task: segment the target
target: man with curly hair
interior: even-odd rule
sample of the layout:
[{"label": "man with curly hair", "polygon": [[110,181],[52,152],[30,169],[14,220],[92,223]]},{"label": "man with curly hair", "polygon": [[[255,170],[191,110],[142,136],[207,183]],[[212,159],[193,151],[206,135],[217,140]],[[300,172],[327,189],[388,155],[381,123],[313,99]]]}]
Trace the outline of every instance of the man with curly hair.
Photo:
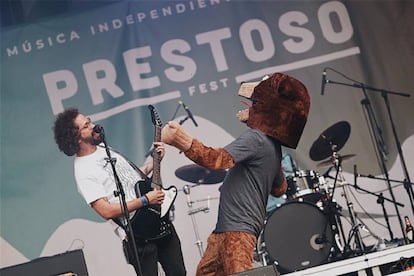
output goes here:
[{"label": "man with curly hair", "polygon": [[[114,193],[117,189],[113,168],[108,165],[106,148],[99,145],[103,142],[103,136],[94,130],[94,125],[89,118],[80,113],[76,108],[68,108],[58,115],[53,126],[55,140],[60,150],[69,156],[74,156],[74,172],[78,190],[85,200],[103,219],[115,221],[123,216],[123,211],[118,197]],[[167,275],[174,276],[181,276],[186,274],[179,238],[172,224],[170,233],[164,237],[154,240],[142,240],[135,238],[139,259],[139,265],[134,265],[138,275],[153,276],[158,276],[158,261]],[[138,170],[147,175],[153,171],[153,162],[148,162],[142,165],[139,170],[118,152],[110,149],[111,156],[116,158],[115,167],[125,194],[126,206],[132,217],[136,210],[149,205],[160,205],[164,199],[164,192],[160,190],[152,190],[145,194],[137,197],[135,186],[142,177]],[[154,150],[162,159],[165,154],[165,148],[163,142],[154,142]]]}]

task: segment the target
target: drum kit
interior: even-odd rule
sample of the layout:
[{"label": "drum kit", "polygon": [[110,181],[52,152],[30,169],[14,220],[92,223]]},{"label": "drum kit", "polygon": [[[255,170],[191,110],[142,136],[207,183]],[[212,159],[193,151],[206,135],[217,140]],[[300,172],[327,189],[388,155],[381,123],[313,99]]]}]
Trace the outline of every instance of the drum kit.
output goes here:
[{"label": "drum kit", "polygon": [[[297,170],[289,171],[286,177],[288,184],[286,195],[286,202],[278,206],[267,216],[264,229],[259,237],[256,250],[256,258],[266,265],[270,262],[276,264],[280,272],[286,273],[304,269],[337,260],[366,253],[368,249],[364,245],[359,231],[364,225],[359,222],[345,188],[346,181],[342,173],[342,164],[353,159],[355,154],[340,155],[339,151],[343,148],[350,134],[350,126],[348,122],[342,121],[333,125],[324,131],[312,145],[309,153],[311,160],[318,161],[317,168],[330,167],[323,175],[313,170]],[[342,195],[346,201],[349,213],[348,215],[351,227],[347,236],[341,223],[342,207],[333,199],[336,186],[343,188]],[[331,185],[326,181],[327,176],[335,180]],[[335,177],[328,176],[332,169],[336,172]]]},{"label": "drum kit", "polygon": [[[276,264],[280,272],[286,273],[304,269],[347,257],[364,253],[365,248],[359,230],[361,224],[358,224],[356,215],[344,189],[343,194],[346,201],[352,226],[349,235],[345,235],[341,222],[341,208],[334,199],[334,195],[336,183],[346,183],[342,171],[342,163],[353,159],[355,154],[340,155],[339,151],[343,148],[350,135],[350,126],[348,122],[342,121],[333,125],[324,131],[312,145],[309,153],[311,160],[318,161],[317,168],[330,167],[326,173],[322,175],[314,170],[298,170],[294,165],[292,171],[285,172],[288,188],[284,196],[286,200],[268,213],[263,231],[258,238],[255,255],[255,259],[260,261],[264,265],[271,263]],[[219,183],[223,181],[227,170],[209,170],[195,164],[181,167],[175,171],[175,175],[182,180],[193,183],[193,186]],[[195,221],[194,214],[206,210],[201,208],[194,209],[190,197],[190,186],[186,185],[183,190],[187,197],[189,210],[188,214],[192,216],[192,220],[200,253],[203,254],[202,244],[199,237]],[[336,173],[333,184],[329,184],[326,179],[333,168]],[[350,245],[353,238],[354,245]]]}]

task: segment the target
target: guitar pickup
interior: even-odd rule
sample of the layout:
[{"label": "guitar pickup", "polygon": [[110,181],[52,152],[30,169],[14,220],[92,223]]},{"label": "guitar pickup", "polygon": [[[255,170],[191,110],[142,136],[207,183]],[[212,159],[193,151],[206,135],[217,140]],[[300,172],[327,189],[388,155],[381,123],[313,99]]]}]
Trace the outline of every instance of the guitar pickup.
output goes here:
[{"label": "guitar pickup", "polygon": [[160,206],[154,205],[150,205],[148,208],[148,210],[160,216],[161,214]]}]

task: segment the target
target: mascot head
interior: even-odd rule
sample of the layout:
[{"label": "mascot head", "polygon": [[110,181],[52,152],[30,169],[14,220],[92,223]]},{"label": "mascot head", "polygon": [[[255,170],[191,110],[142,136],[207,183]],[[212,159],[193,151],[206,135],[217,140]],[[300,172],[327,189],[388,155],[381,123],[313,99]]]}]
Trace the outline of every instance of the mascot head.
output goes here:
[{"label": "mascot head", "polygon": [[259,82],[243,83],[239,90],[239,95],[251,100],[252,104],[247,111],[244,111],[244,116],[238,115],[239,119],[244,122],[250,127],[258,130],[279,141],[284,145],[291,148],[296,148],[306,123],[308,116],[310,105],[310,98],[306,87],[299,81],[292,77],[282,73],[274,73],[273,75]]}]

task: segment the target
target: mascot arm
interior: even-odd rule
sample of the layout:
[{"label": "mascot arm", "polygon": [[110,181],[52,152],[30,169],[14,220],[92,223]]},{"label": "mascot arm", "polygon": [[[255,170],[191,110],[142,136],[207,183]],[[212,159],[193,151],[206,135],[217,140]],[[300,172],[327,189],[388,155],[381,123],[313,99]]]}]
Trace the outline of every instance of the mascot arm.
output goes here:
[{"label": "mascot arm", "polygon": [[187,133],[183,129],[178,123],[174,121],[169,121],[167,125],[163,127],[161,134],[161,138],[162,142],[175,147],[183,152],[190,159],[196,163],[200,165],[209,169],[225,169],[230,168],[234,166],[234,161],[230,154],[221,148],[215,148],[207,147]]},{"label": "mascot arm", "polygon": [[216,148],[208,147],[203,144],[194,138],[192,144],[189,150],[184,153],[187,157],[196,163],[200,165],[209,169],[227,169],[233,167],[235,163],[231,155],[226,151],[222,148]]},{"label": "mascot arm", "polygon": [[[288,184],[286,179],[283,175],[283,178],[282,183],[273,183],[271,191],[271,195],[276,196],[274,197],[279,197],[286,193],[288,186]],[[282,174],[284,173],[282,172],[281,172]]]}]

